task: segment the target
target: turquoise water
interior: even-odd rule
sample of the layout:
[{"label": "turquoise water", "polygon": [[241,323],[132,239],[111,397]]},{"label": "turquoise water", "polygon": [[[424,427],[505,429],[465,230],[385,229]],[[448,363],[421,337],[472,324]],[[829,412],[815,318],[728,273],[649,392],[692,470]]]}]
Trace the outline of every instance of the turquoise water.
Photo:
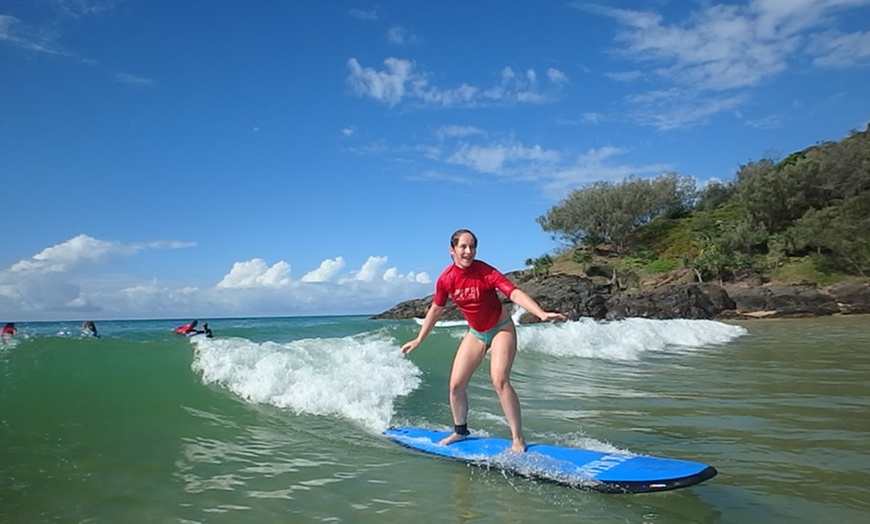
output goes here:
[{"label": "turquoise water", "polygon": [[[450,418],[445,389],[451,360],[463,326],[440,326],[414,353],[403,359],[397,347],[419,329],[414,321],[371,321],[363,317],[209,320],[215,339],[178,337],[170,329],[188,320],[98,322],[103,339],[79,338],[79,323],[20,323],[18,340],[0,342],[0,522],[86,521],[91,522],[554,522],[865,522],[870,516],[870,418],[870,323],[866,317],[758,321],[739,325],[705,321],[576,322],[519,328],[520,351],[512,377],[522,402],[527,440],[680,458],[713,464],[721,474],[699,486],[671,492],[639,495],[602,495],[519,478],[411,452],[379,436],[388,425],[418,425],[447,430]],[[470,386],[470,427],[478,433],[505,437],[509,434],[483,364]]]}]

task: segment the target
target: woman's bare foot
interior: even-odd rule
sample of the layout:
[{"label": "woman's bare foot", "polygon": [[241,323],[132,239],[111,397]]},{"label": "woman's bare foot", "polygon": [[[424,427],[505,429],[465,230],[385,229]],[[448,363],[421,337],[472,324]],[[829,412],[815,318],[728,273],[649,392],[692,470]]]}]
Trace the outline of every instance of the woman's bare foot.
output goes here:
[{"label": "woman's bare foot", "polygon": [[515,452],[523,453],[526,451],[527,447],[524,441],[525,440],[513,440],[512,447],[511,445],[511,450]]},{"label": "woman's bare foot", "polygon": [[448,445],[454,442],[461,441],[466,439],[468,435],[461,435],[453,432],[438,443],[441,445]]}]

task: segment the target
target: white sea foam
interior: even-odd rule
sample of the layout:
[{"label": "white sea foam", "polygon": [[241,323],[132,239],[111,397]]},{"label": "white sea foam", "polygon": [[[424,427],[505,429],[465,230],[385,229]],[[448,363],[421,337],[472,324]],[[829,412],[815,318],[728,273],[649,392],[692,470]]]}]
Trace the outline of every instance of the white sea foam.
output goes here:
[{"label": "white sea foam", "polygon": [[689,352],[713,345],[724,344],[747,333],[744,328],[715,321],[701,320],[654,320],[638,318],[632,318],[619,321],[600,322],[589,319],[553,324],[539,324],[518,326],[518,344],[521,351],[534,351],[556,356],[571,356],[612,360],[638,360],[644,353],[665,351],[680,352]]},{"label": "white sea foam", "polygon": [[381,431],[389,425],[395,399],[416,389],[420,383],[420,370],[396,350],[395,341],[384,335],[370,334],[356,337],[303,339],[284,344],[272,343],[257,343],[241,338],[200,339],[195,341],[196,347],[192,369],[201,372],[203,383],[217,383],[249,402],[268,404],[306,414],[346,417],[376,431]]}]

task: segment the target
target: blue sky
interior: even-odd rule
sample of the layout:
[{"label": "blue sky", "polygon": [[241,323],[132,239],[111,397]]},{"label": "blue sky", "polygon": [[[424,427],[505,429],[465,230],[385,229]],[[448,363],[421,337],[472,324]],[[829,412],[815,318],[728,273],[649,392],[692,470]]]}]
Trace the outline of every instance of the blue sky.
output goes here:
[{"label": "blue sky", "polygon": [[572,190],[598,180],[617,182],[629,176],[652,177],[668,170],[695,177],[700,186],[711,179],[731,179],[739,165],[766,156],[781,157],[821,141],[837,140],[867,125],[870,103],[870,0],[626,1],[579,2],[563,1],[328,1],[193,2],[154,0],[7,0],[0,4],[0,175],[5,195],[1,216],[5,240],[0,251],[0,321],[374,313],[432,292],[434,279],[449,262],[446,243],[455,228],[470,227],[480,237],[479,257],[506,272],[522,268],[524,261],[560,247],[534,221]]}]

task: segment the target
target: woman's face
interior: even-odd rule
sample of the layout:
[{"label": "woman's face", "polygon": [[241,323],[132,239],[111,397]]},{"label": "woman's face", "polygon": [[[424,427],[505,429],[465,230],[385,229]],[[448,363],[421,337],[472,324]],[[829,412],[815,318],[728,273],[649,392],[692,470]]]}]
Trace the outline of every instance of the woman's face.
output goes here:
[{"label": "woman's face", "polygon": [[458,239],[456,245],[451,247],[449,251],[453,259],[454,264],[462,268],[468,268],[474,260],[476,253],[476,243],[473,236],[468,233],[463,233]]}]

